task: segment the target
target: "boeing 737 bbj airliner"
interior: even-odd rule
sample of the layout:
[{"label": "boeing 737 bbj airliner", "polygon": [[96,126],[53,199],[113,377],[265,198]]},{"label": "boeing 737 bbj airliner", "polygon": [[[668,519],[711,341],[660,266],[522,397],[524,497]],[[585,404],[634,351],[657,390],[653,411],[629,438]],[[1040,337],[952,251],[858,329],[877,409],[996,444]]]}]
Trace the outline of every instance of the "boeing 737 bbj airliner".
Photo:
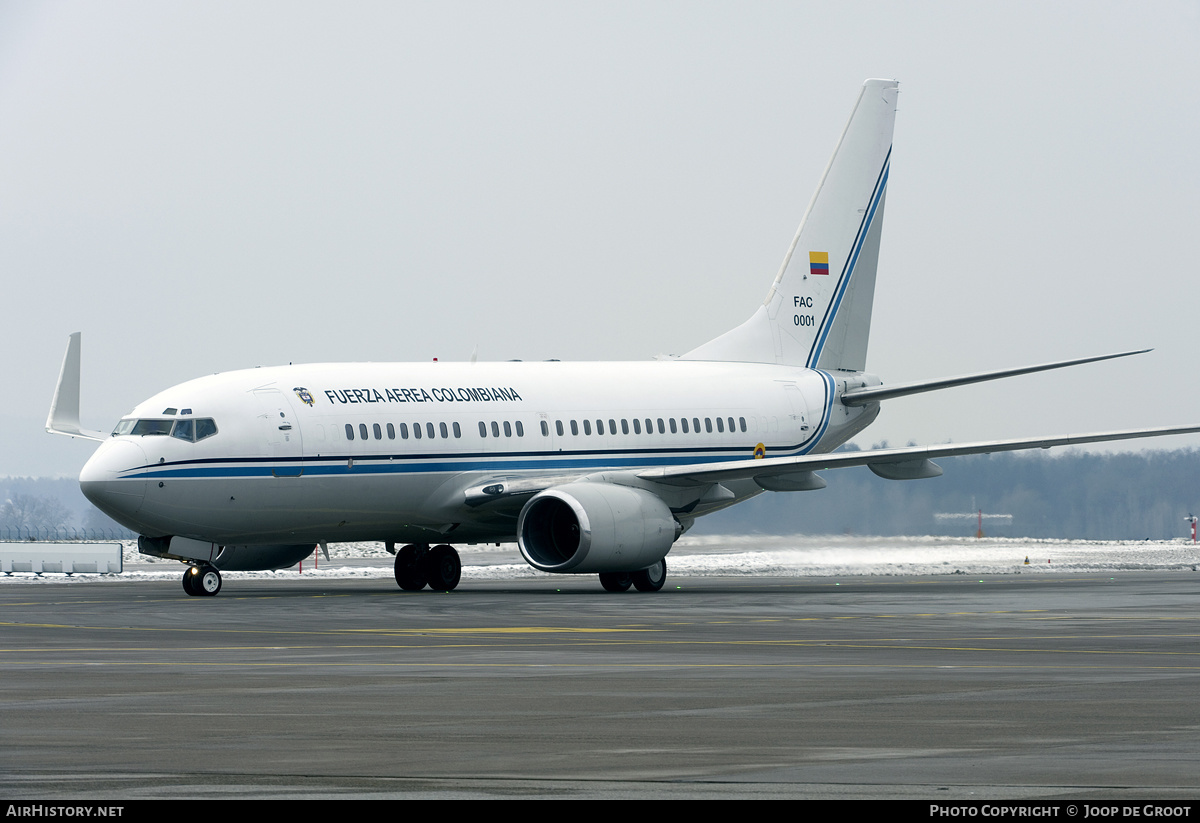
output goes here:
[{"label": "boeing 737 bbj airliner", "polygon": [[462,570],[454,544],[516,540],[526,562],[545,573],[598,574],[604,589],[656,591],[665,583],[667,552],[695,519],[763,492],[821,489],[819,470],[865,465],[885,479],[919,479],[942,474],[932,458],[1200,431],[1200,426],[1118,431],[1077,436],[832,453],[875,419],[881,402],[893,397],[1126,355],[1131,352],[889,387],[864,370],[889,170],[898,83],[868,80],[762,306],[744,324],[680,357],[638,363],[378,363],[293,365],[212,375],[176,385],[136,406],[109,434],[79,428],[80,335],[71,335],[46,427],[49,432],[103,441],[79,475],[83,493],[102,511],[140,534],[140,552],[185,562],[184,589],[190,595],[214,595],[222,588],[220,571],[287,568],[328,542],[381,541],[395,556],[395,577],[402,590],[453,590]]}]

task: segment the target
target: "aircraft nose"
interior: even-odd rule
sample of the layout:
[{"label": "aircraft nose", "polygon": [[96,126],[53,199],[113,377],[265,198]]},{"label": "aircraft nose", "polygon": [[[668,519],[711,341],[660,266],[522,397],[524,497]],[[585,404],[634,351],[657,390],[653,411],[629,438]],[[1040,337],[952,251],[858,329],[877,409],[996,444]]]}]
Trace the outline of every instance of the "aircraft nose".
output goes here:
[{"label": "aircraft nose", "polygon": [[137,443],[126,439],[104,442],[83,467],[79,479],[82,492],[95,506],[121,524],[137,530],[135,514],[141,507],[145,495],[146,480],[140,476],[124,477],[130,470],[146,465],[146,454]]}]

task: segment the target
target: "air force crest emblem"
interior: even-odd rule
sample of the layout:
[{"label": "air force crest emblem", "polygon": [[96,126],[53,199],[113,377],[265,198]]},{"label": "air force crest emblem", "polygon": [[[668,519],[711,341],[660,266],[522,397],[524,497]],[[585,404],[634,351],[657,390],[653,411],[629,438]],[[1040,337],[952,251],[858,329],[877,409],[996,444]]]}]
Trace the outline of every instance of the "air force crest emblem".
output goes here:
[{"label": "air force crest emblem", "polygon": [[314,406],[314,399],[308,389],[303,387],[295,387],[294,390],[301,401],[311,407]]}]

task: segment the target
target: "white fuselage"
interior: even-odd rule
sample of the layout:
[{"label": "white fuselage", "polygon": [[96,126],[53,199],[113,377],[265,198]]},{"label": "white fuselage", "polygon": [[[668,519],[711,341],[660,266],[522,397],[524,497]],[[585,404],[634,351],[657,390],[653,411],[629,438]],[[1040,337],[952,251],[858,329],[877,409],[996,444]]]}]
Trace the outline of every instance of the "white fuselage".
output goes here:
[{"label": "white fuselage", "polygon": [[[362,540],[483,542],[514,539],[518,509],[508,497],[493,504],[483,492],[490,484],[542,477],[569,479],[662,466],[744,460],[758,453],[773,457],[830,451],[872,421],[879,406],[845,407],[836,399],[845,390],[879,382],[870,376],[764,364],[667,360],[638,363],[393,363],[319,364],[254,369],[214,375],[179,384],[138,405],[122,423],[161,434],[118,433],[103,443],[81,472],[81,485],[88,498],[116,520],[148,537],[171,535],[228,545]],[[700,488],[668,502],[683,523],[761,492],[753,481],[738,481],[716,496]],[[217,433],[185,440],[167,433],[179,420],[212,420]]]}]

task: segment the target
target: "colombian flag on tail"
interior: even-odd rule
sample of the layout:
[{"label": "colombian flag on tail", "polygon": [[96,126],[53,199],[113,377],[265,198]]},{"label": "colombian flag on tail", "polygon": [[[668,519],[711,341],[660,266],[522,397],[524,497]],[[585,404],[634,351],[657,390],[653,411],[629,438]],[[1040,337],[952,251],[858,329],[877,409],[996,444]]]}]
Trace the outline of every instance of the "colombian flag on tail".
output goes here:
[{"label": "colombian flag on tail", "polygon": [[809,251],[810,265],[810,275],[829,275],[829,256],[828,252],[817,252]]}]

